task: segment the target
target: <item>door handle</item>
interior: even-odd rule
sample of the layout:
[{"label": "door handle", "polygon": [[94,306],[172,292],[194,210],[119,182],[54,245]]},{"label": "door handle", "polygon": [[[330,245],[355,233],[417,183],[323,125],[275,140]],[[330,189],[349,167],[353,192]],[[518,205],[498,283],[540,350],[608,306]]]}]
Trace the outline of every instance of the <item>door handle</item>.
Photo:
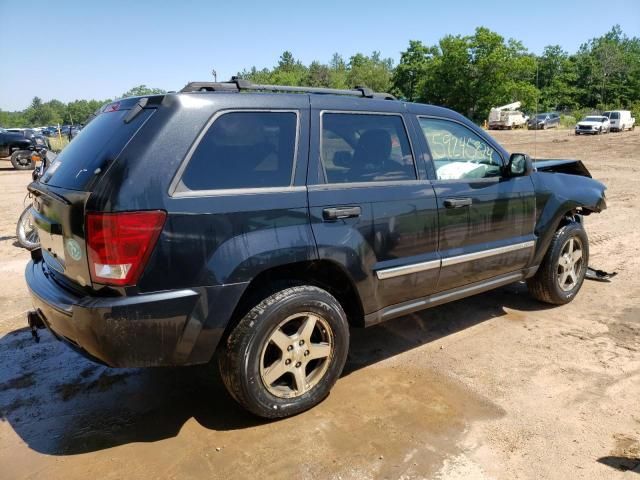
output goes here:
[{"label": "door handle", "polygon": [[340,207],[331,207],[323,209],[323,216],[324,220],[335,220],[347,218],[358,217],[361,215],[361,206],[342,206]]},{"label": "door handle", "polygon": [[447,208],[459,208],[472,205],[472,199],[470,198],[452,198],[450,199],[445,199],[444,202],[444,206]]}]

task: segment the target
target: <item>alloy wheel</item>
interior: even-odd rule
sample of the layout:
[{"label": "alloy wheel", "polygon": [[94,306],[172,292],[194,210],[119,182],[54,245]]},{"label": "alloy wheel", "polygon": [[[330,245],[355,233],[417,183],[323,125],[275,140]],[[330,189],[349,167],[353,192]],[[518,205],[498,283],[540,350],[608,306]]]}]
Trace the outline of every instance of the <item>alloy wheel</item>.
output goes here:
[{"label": "alloy wheel", "polygon": [[562,248],[557,267],[557,279],[559,287],[564,291],[570,291],[578,284],[583,265],[583,246],[581,240],[576,237],[570,237],[565,243]]},{"label": "alloy wheel", "polygon": [[260,360],[260,374],[262,382],[268,391],[276,397],[285,398],[299,397],[310,390],[319,383],[326,373],[332,359],[334,345],[332,332],[328,322],[318,314],[307,312],[292,315],[283,320],[273,331],[262,349]]}]

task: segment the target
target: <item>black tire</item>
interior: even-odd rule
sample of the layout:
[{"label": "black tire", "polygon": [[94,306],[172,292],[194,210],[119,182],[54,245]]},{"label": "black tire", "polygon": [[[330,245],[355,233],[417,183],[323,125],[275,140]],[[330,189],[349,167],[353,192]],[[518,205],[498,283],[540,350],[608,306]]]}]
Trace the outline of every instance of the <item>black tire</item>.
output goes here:
[{"label": "black tire", "polygon": [[28,206],[20,215],[16,228],[16,236],[18,241],[21,246],[27,249],[32,250],[39,247],[40,245],[39,237],[37,229],[33,223],[30,211],[32,206]]},{"label": "black tire", "polygon": [[[256,415],[267,418],[282,418],[300,413],[316,405],[325,398],[341,374],[347,357],[349,341],[349,329],[346,315],[338,301],[326,291],[314,286],[305,285],[286,288],[270,295],[249,311],[232,330],[218,354],[218,362],[221,376],[228,391],[237,402]],[[322,365],[322,373],[308,391],[298,392],[287,399],[273,393],[275,383],[268,386],[262,376],[267,348],[276,348],[271,339],[282,323],[299,314],[304,318],[307,312],[322,319],[327,328],[322,328],[322,333],[328,336],[331,354],[314,365]],[[277,379],[284,382],[288,377],[297,385],[294,375],[287,372]],[[277,347],[281,353],[275,363],[283,362],[288,353]],[[297,348],[299,330],[290,337]],[[302,367],[303,371],[313,363],[309,363]],[[295,364],[287,368],[299,365],[298,360],[294,360]],[[315,370],[305,376],[311,377]]]},{"label": "black tire", "polygon": [[13,152],[11,156],[11,162],[15,170],[33,170],[35,167],[35,163],[31,157],[31,152],[27,150],[18,150]]},{"label": "black tire", "polygon": [[[534,276],[526,281],[530,294],[538,300],[547,303],[558,305],[569,303],[577,294],[583,283],[588,265],[589,251],[588,238],[586,232],[581,224],[573,221],[557,230],[538,270]],[[566,246],[571,239],[579,241],[582,251],[581,260],[576,272],[575,285],[571,286],[565,283],[565,289],[560,286],[559,270],[564,269],[560,264]]]}]

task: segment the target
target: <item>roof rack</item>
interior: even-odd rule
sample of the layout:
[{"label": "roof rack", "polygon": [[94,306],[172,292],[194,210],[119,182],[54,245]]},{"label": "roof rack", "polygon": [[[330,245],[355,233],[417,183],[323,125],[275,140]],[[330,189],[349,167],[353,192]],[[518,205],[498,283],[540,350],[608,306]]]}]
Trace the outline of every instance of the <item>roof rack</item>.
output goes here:
[{"label": "roof rack", "polygon": [[287,86],[275,85],[254,84],[246,80],[233,76],[229,82],[190,82],[179,91],[183,93],[190,92],[213,91],[231,92],[252,91],[303,93],[341,95],[345,95],[369,98],[392,100],[396,100],[396,97],[388,93],[382,93],[376,92],[366,87],[356,87],[353,89],[341,89],[310,87]]}]

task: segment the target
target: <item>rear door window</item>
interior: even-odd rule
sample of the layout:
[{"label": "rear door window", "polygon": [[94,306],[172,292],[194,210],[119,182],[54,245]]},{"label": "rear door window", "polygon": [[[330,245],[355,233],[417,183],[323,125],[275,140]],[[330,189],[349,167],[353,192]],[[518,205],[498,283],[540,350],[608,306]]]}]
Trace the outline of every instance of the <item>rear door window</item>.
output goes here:
[{"label": "rear door window", "polygon": [[297,129],[297,113],[288,111],[235,111],[224,113],[215,120],[201,139],[184,170],[178,190],[187,190],[198,191],[249,188],[282,187],[290,186],[292,182],[296,145]]},{"label": "rear door window", "polygon": [[104,170],[109,162],[115,160],[128,142],[156,109],[144,109],[128,123],[123,122],[130,111],[125,109],[101,113],[96,117],[65,147],[45,173],[41,181],[50,185],[75,190],[85,190],[93,180]]},{"label": "rear door window", "polygon": [[417,179],[414,161],[407,133],[401,116],[395,115],[340,113],[327,113],[322,114],[322,136],[321,155],[327,183],[350,183],[413,180]]}]

